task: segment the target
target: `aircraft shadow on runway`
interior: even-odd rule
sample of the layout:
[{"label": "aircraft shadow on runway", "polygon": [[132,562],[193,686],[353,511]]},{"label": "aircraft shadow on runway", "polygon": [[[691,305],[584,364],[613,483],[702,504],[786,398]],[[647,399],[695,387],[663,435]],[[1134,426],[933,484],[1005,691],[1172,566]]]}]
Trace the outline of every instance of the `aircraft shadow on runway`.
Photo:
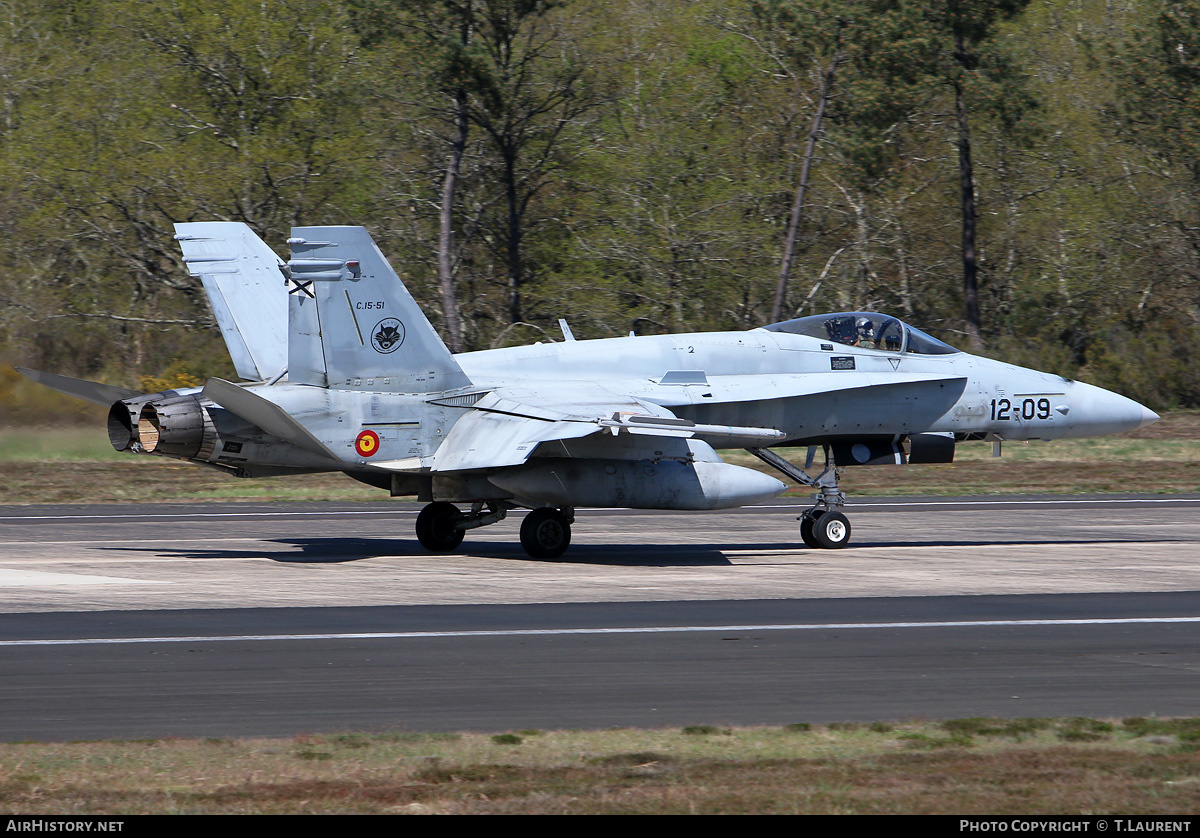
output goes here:
[{"label": "aircraft shadow on runway", "polygon": [[[666,567],[731,566],[732,562],[725,551],[773,553],[794,552],[796,556],[828,559],[827,551],[810,549],[799,543],[785,542],[703,544],[597,544],[577,543],[561,558],[547,561],[531,559],[517,543],[480,542],[466,545],[458,552],[445,555],[448,559],[473,557],[545,564]],[[335,564],[382,558],[429,558],[433,556],[412,539],[313,537],[268,540],[251,549],[164,548],[152,547],[133,549],[174,558],[213,559],[265,559],[282,563],[309,564]],[[858,543],[837,553],[850,561],[858,550],[904,547],[930,548],[947,547],[968,548],[986,546],[1097,546],[1140,542],[1140,538],[1105,537],[1094,539],[1030,539],[1002,542],[973,539],[884,540]],[[922,561],[921,556],[896,556],[897,561]],[[97,549],[130,552],[129,548],[103,547]]]},{"label": "aircraft shadow on runway", "polygon": [[[266,559],[282,563],[334,564],[381,558],[437,558],[413,540],[380,538],[316,538],[271,539],[252,549],[161,548],[136,548],[122,552],[147,552],[172,558],[213,559]],[[446,559],[475,557],[540,563],[629,566],[728,566],[732,563],[721,551],[731,545],[580,545],[572,547],[569,555],[551,561],[531,559],[517,543],[509,544],[484,542],[465,546],[459,552],[445,554]],[[773,552],[792,549],[794,544],[739,544],[736,549],[757,549]],[[119,548],[104,547],[97,549],[114,550]]]}]

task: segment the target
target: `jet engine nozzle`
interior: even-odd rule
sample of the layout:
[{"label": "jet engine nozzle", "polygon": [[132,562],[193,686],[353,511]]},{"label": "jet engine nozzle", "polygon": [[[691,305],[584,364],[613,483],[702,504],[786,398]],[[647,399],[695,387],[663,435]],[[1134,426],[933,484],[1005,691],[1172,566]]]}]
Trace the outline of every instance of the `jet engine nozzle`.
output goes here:
[{"label": "jet engine nozzle", "polygon": [[110,442],[117,451],[124,451],[134,449],[138,441],[134,426],[134,417],[138,409],[138,404],[127,401],[116,401],[110,408],[107,421],[107,428]]},{"label": "jet engine nozzle", "polygon": [[[126,437],[126,421],[118,408],[126,403],[119,403],[110,410],[109,427],[110,439],[120,451],[137,446],[144,452],[185,459],[195,458],[206,447],[210,452],[215,442],[215,430],[211,419],[198,398],[190,395],[145,402],[136,413],[136,425],[132,424],[132,411],[126,410],[130,424]],[[130,443],[123,448],[117,446],[122,439],[129,439]]]}]

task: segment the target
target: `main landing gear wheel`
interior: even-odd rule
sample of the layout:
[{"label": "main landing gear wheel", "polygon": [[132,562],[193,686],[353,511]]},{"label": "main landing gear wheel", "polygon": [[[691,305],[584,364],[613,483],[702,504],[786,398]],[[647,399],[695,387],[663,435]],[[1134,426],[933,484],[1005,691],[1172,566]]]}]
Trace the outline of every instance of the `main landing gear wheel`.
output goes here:
[{"label": "main landing gear wheel", "polygon": [[419,543],[428,550],[435,553],[444,553],[454,551],[464,540],[464,530],[457,525],[463,517],[461,511],[453,504],[445,501],[431,503],[424,507],[418,516],[416,523],[416,533]]},{"label": "main landing gear wheel", "polygon": [[[851,526],[845,515],[836,511],[828,511],[816,518],[812,525],[812,537],[817,542],[816,546],[827,549],[833,549],[846,547],[850,541],[851,531]],[[802,523],[802,538],[804,532]]]},{"label": "main landing gear wheel", "polygon": [[801,516],[800,533],[802,539],[807,546],[813,549],[819,549],[823,547],[817,540],[814,533],[814,527],[816,523],[827,511],[823,509],[817,509],[805,514]]},{"label": "main landing gear wheel", "polygon": [[520,538],[522,546],[531,557],[538,559],[553,559],[562,555],[570,544],[571,535],[570,528],[570,519],[558,509],[543,507],[532,510],[521,523]]}]

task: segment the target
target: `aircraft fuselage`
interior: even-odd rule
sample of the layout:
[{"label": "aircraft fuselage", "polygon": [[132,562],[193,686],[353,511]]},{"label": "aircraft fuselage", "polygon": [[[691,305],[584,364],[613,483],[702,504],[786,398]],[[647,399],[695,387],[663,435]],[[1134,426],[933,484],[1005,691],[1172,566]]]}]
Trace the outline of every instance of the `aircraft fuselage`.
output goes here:
[{"label": "aircraft fuselage", "polygon": [[[746,331],[574,340],[564,322],[564,341],[452,355],[365,229],[351,226],[293,227],[286,263],[240,222],[194,222],[176,226],[188,270],[202,282],[243,384],[212,377],[202,388],[148,394],[27,369],[26,375],[67,394],[110,406],[108,429],[114,448],[215,466],[242,477],[331,470],[428,503],[416,522],[419,541],[440,553],[457,548],[467,530],[501,521],[511,508],[531,508],[521,527],[521,542],[536,558],[554,557],[566,549],[576,506],[711,509],[757,503],[784,492],[786,485],[768,473],[722,461],[714,449],[745,448],[787,479],[818,490],[816,505],[802,516],[801,537],[808,546],[844,547],[851,534],[837,480],[842,466],[950,462],[957,442],[973,439],[1020,440],[1098,436],[1132,430],[1158,417],[1129,398],[1077,381],[965,353],[895,318],[873,312],[843,312],[809,316]],[[781,446],[808,446],[804,469],[770,449]],[[823,471],[809,475],[819,448],[825,453]]]},{"label": "aircraft fuselage", "polygon": [[[1099,436],[1134,429],[1158,417],[1133,400],[1085,383],[965,353],[922,355],[832,344],[808,337],[758,329],[742,332],[721,332],[557,342],[461,354],[455,357],[478,387],[517,387],[523,390],[568,386],[571,381],[588,382],[670,408],[675,414],[702,423],[779,428],[791,443],[817,441],[837,437],[931,433],[990,435],[1007,440],[1052,439]],[[673,371],[703,372],[703,383],[660,384]],[[811,381],[825,378],[828,384],[816,388]]]}]

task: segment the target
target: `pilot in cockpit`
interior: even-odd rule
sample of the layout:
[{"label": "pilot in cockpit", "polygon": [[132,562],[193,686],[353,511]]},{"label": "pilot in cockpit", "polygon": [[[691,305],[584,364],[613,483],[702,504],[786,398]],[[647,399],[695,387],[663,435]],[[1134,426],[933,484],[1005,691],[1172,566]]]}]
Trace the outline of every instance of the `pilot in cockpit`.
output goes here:
[{"label": "pilot in cockpit", "polygon": [[873,321],[865,317],[859,317],[855,324],[855,339],[852,345],[858,347],[869,348],[876,349],[876,333]]}]

